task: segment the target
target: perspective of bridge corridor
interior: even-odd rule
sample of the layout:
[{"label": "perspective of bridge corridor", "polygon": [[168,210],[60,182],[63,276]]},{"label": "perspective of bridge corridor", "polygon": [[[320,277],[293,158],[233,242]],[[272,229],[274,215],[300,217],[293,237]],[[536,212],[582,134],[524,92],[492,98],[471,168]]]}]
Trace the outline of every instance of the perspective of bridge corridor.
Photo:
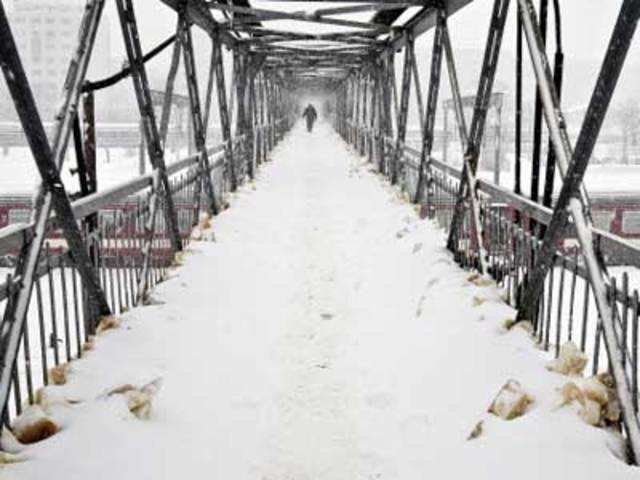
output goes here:
[{"label": "perspective of bridge corridor", "polygon": [[[304,480],[477,478],[631,478],[633,471],[613,455],[623,448],[614,435],[584,424],[572,407],[559,408],[556,390],[565,383],[562,376],[544,370],[551,354],[537,349],[525,329],[503,327],[515,314],[492,283],[461,269],[444,246],[444,233],[433,221],[420,219],[415,209],[377,175],[373,165],[351,151],[329,124],[321,121],[310,134],[300,120],[271,154],[255,180],[230,196],[230,208],[213,218],[204,240],[192,242],[179,266],[151,292],[151,304],[125,312],[119,327],[99,335],[94,349],[72,364],[68,384],[55,388],[54,411],[63,431],[29,450],[31,460],[0,472],[8,478],[121,479],[209,478],[214,479]],[[533,400],[525,416],[508,422],[486,412],[497,392],[509,379],[518,381]],[[151,385],[154,396],[148,420],[140,421],[129,412],[125,396],[107,394],[122,385]]]}]

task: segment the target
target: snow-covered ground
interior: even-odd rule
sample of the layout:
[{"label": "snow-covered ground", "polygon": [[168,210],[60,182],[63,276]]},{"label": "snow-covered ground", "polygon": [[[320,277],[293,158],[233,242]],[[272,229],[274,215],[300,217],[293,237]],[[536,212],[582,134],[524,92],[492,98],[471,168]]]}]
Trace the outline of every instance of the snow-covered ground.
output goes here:
[{"label": "snow-covered ground", "polygon": [[[254,187],[246,186],[230,200],[232,207],[213,220],[216,243],[193,243],[182,267],[153,293],[154,305],[127,312],[122,327],[99,336],[95,350],[73,365],[69,383],[57,392],[82,402],[58,411],[64,427],[59,434],[26,450],[29,461],[0,470],[0,478],[23,479],[250,479],[269,480],[422,479],[426,478],[485,479],[637,478],[639,471],[620,462],[610,450],[620,449],[613,434],[583,424],[573,407],[557,408],[557,389],[568,380],[543,368],[549,355],[537,350],[522,328],[505,331],[501,325],[515,313],[501,301],[499,289],[472,285],[444,248],[443,234],[433,223],[420,221],[412,209],[344,145],[328,125],[322,124],[310,135],[298,124],[272,154],[273,162],[264,166]],[[517,379],[535,400],[527,415],[508,422],[489,415],[486,407],[508,379]],[[103,392],[123,384],[141,385],[161,377],[163,385],[154,402],[151,420],[133,418],[121,396],[104,397]],[[483,434],[475,440],[466,439],[479,420],[484,420]]]},{"label": "snow-covered ground", "polygon": [[[0,154],[0,160],[6,172],[11,172],[11,175],[0,175],[0,196],[22,194],[31,195],[39,184],[40,177],[30,152],[27,148],[16,148],[11,149],[9,154],[5,155]],[[98,149],[97,157],[98,181],[100,191],[132,179],[140,175],[139,168],[139,155],[137,149],[112,148],[108,157],[105,149]],[[69,192],[79,191],[79,181],[77,176],[72,174],[71,170],[76,168],[76,162],[73,154],[69,153],[62,169],[62,179]],[[169,165],[187,156],[187,148],[177,151],[168,151],[165,156],[165,163]],[[150,172],[150,167],[146,158],[146,171]]]}]

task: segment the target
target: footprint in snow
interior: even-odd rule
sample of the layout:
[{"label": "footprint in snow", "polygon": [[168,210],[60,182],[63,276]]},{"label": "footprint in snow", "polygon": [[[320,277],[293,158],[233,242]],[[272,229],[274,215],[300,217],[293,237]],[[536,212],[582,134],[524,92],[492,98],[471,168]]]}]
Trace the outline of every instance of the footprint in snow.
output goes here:
[{"label": "footprint in snow", "polygon": [[382,410],[385,410],[391,406],[395,401],[394,397],[390,394],[383,392],[370,395],[368,395],[365,399],[366,404],[371,407]]}]

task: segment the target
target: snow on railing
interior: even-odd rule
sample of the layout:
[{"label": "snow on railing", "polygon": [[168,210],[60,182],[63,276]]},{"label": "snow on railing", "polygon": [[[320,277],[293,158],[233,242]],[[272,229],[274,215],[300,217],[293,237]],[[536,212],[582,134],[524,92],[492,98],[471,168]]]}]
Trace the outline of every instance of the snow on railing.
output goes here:
[{"label": "snow on railing", "polygon": [[[532,335],[540,347],[558,357],[561,346],[567,342],[574,342],[580,350],[589,356],[588,368],[594,375],[609,372],[609,360],[595,303],[590,287],[587,269],[582,261],[579,243],[574,239],[572,222],[569,223],[565,240],[557,246],[554,266],[546,277],[544,292],[540,299],[537,315],[531,322]],[[552,210],[490,182],[478,179],[477,184],[481,212],[482,238],[488,257],[488,273],[504,291],[504,300],[517,309],[542,242],[540,231],[551,222]],[[640,408],[640,389],[638,381],[640,324],[640,294],[638,288],[633,288],[640,280],[640,248],[612,233],[594,228],[594,237],[604,259],[609,263],[612,276],[609,298],[615,305],[616,330],[627,382],[637,417]],[[433,188],[432,201],[421,205],[421,213],[435,220],[446,231],[450,229],[462,171],[431,157],[429,173]],[[371,162],[376,160],[380,171],[388,172],[390,159],[394,156],[395,142],[389,138],[384,138],[384,156],[380,158],[379,138],[372,131],[347,125],[345,137],[361,155],[368,155]],[[465,216],[460,225],[453,253],[456,260],[463,268],[476,269],[478,265],[478,254],[469,208],[465,208]],[[420,152],[404,144],[398,185],[413,200],[417,189]],[[621,426],[629,419],[620,418]]]},{"label": "snow on railing", "polygon": [[[59,369],[69,362],[81,356],[84,350],[91,347],[99,319],[90,313],[85,290],[67,250],[66,242],[57,229],[55,215],[49,221],[46,249],[42,253],[29,312],[12,378],[11,398],[3,414],[5,425],[27,405],[35,402],[38,388],[57,382]],[[79,224],[92,217],[97,220],[97,229],[90,233],[84,231],[86,243],[98,272],[100,283],[114,315],[119,315],[136,306],[139,301],[138,285],[142,270],[145,226],[149,219],[153,175],[149,173],[72,202],[73,212]],[[181,241],[185,247],[190,241],[192,230],[199,220],[196,216],[198,202],[196,184],[201,179],[198,167],[199,155],[192,155],[167,166],[171,195],[175,205]],[[32,234],[33,226],[19,223],[0,229],[0,256],[4,257],[4,281],[0,281],[0,319],[20,284],[20,279],[12,277],[12,260]],[[152,244],[148,277],[150,288],[166,279],[168,268],[176,264],[168,232],[164,223],[163,209],[159,207],[156,211],[156,228]],[[229,175],[230,167],[223,143],[208,149],[211,160],[209,174],[220,202],[224,204],[230,188]],[[248,178],[247,157],[250,153],[245,135],[234,138],[234,161],[239,180],[244,181]],[[280,120],[273,127],[266,125],[254,139],[263,138],[263,152],[267,154],[284,133],[288,125]]]}]

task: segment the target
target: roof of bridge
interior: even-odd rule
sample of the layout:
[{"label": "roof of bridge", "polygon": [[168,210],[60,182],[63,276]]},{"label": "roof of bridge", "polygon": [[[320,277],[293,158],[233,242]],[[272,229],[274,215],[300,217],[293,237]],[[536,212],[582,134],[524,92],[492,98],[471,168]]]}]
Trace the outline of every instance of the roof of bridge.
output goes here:
[{"label": "roof of bridge", "polygon": [[[187,9],[190,20],[212,35],[219,35],[220,40],[227,44],[248,51],[266,67],[276,70],[283,78],[295,81],[312,82],[338,80],[346,77],[350,72],[360,68],[381,52],[400,49],[406,40],[405,32],[415,37],[434,27],[436,10],[441,1],[450,16],[474,0],[288,0],[190,0]],[[177,11],[181,0],[160,0]]]}]

